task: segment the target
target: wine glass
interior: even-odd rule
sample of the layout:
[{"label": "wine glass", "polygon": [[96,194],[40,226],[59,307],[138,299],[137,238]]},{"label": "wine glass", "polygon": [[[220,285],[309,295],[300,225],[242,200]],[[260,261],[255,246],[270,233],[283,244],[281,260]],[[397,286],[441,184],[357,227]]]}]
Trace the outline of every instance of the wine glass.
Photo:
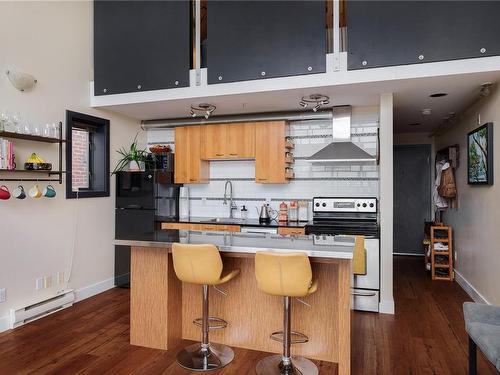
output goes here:
[{"label": "wine glass", "polygon": [[55,138],[59,138],[60,134],[60,124],[55,122],[52,125],[52,137]]},{"label": "wine glass", "polygon": [[20,127],[21,117],[19,112],[16,112],[11,116],[10,121],[11,125],[10,127],[10,131],[14,132],[18,132],[18,127]]},{"label": "wine glass", "polygon": [[0,110],[0,131],[6,131],[7,124],[9,120],[9,116],[7,111],[6,110],[2,110],[1,112]]},{"label": "wine glass", "polygon": [[52,135],[51,125],[49,123],[45,124],[45,125],[43,129],[43,136],[46,137],[51,137]]},{"label": "wine glass", "polygon": [[38,136],[42,135],[41,134],[41,132],[40,125],[36,124],[32,127],[32,134]]}]

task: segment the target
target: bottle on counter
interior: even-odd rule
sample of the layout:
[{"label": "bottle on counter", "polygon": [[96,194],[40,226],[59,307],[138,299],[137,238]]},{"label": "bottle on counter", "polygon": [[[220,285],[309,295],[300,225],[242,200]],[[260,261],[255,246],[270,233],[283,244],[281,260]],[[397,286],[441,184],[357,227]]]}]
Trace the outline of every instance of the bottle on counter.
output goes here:
[{"label": "bottle on counter", "polygon": [[293,222],[297,222],[298,220],[298,202],[296,201],[291,201],[289,205],[288,216],[288,221]]},{"label": "bottle on counter", "polygon": [[279,207],[279,211],[278,220],[280,222],[287,222],[288,220],[288,208],[286,203],[284,202],[282,202]]},{"label": "bottle on counter", "polygon": [[298,204],[298,220],[301,222],[305,222],[309,221],[308,216],[309,207],[308,206],[308,202],[306,201],[299,201]]},{"label": "bottle on counter", "polygon": [[240,212],[241,218],[242,220],[246,220],[248,217],[248,211],[245,205],[243,205]]}]

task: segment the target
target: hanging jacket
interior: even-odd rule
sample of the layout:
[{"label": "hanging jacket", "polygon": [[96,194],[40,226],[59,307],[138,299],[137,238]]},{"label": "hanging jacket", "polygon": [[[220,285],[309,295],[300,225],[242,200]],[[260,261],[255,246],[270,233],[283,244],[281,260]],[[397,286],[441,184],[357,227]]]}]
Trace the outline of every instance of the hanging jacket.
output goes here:
[{"label": "hanging jacket", "polygon": [[443,167],[441,175],[440,184],[437,190],[440,196],[447,199],[453,199],[457,197],[457,192],[454,175],[453,168],[447,163],[448,167],[446,168]]},{"label": "hanging jacket", "polygon": [[444,167],[449,168],[450,164],[443,160],[436,163],[436,177],[434,185],[433,194],[433,198],[434,204],[436,207],[436,209],[444,209],[448,207],[448,203],[447,203],[446,199],[439,195],[438,190],[439,187],[441,182],[441,175]]}]

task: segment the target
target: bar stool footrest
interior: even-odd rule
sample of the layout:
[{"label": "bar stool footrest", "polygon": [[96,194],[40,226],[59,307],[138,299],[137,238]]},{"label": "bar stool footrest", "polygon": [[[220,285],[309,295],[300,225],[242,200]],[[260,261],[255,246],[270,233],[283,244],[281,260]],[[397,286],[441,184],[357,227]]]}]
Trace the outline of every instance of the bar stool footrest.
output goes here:
[{"label": "bar stool footrest", "polygon": [[[307,343],[309,340],[308,336],[302,333],[294,331],[292,331],[291,334],[291,344],[296,344]],[[270,337],[272,340],[284,343],[284,332],[282,331],[276,331],[271,334]]]},{"label": "bar stool footrest", "polygon": [[[208,318],[209,326],[209,330],[215,330],[227,328],[228,322],[220,318],[214,317],[210,317]],[[202,322],[203,322],[202,318],[198,318],[192,321],[194,322],[192,323],[199,327],[202,327]]]}]

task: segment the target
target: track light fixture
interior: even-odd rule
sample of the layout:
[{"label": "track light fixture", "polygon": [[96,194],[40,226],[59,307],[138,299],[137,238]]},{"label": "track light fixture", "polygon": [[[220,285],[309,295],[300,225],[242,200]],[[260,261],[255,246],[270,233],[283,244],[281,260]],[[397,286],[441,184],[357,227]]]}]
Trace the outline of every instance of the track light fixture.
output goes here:
[{"label": "track light fixture", "polygon": [[195,117],[199,115],[203,115],[206,119],[208,119],[216,109],[216,105],[206,103],[202,103],[196,106],[191,105],[190,113],[191,117]]},{"label": "track light fixture", "polygon": [[325,95],[319,94],[310,94],[312,95],[302,97],[300,103],[299,101],[299,105],[304,109],[308,109],[307,108],[309,105],[313,105],[312,109],[315,113],[316,112],[321,108],[329,104],[329,97]]}]

